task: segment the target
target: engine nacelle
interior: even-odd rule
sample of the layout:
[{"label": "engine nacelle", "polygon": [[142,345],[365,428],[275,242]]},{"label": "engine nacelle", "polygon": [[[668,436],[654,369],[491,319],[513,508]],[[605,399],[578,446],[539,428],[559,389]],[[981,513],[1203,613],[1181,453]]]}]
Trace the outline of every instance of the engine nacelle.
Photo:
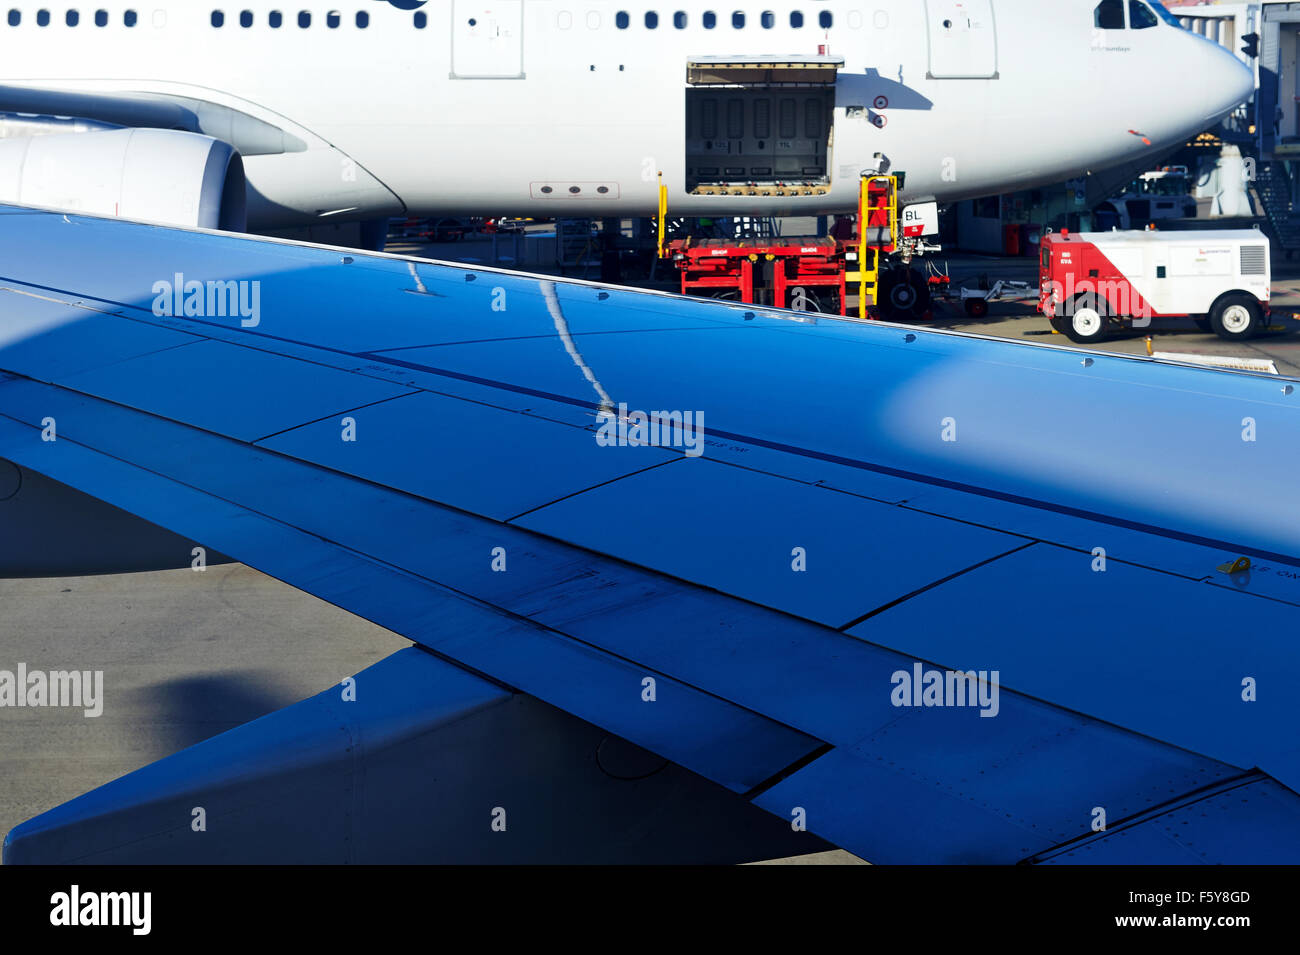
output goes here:
[{"label": "engine nacelle", "polygon": [[119,217],[184,227],[197,227],[238,232],[246,231],[246,188],[242,156],[227,143],[199,134],[175,130],[138,128],[0,139],[0,202]]}]

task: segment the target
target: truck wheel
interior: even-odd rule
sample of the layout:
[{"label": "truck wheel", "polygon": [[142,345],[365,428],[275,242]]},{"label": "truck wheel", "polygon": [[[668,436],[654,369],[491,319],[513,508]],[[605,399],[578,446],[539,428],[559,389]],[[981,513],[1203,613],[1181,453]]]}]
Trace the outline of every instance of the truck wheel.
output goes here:
[{"label": "truck wheel", "polygon": [[1085,295],[1076,300],[1073,311],[1067,319],[1065,333],[1072,342],[1080,344],[1091,344],[1103,341],[1107,338],[1107,318],[1092,295]]},{"label": "truck wheel", "polygon": [[1227,295],[1217,303],[1210,315],[1210,322],[1213,330],[1220,338],[1230,341],[1240,341],[1252,338],[1261,330],[1263,322],[1262,312],[1257,301],[1252,296],[1242,293]]},{"label": "truck wheel", "polygon": [[964,300],[964,308],[967,315],[973,318],[982,318],[988,315],[989,311],[989,304],[986,299],[974,298],[968,298]]}]

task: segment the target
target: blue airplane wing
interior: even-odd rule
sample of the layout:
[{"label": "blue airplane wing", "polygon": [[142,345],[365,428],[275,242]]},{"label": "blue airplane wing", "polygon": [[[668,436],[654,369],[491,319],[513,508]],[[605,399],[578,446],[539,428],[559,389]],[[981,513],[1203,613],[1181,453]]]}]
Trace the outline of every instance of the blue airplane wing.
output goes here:
[{"label": "blue airplane wing", "polygon": [[[400,654],[368,679],[403,706],[352,711],[379,740],[451,723],[442,689],[473,712],[507,689],[629,741],[785,821],[876,862],[1262,862],[1300,858],[1300,752],[1293,736],[1300,690],[1300,513],[1284,495],[1300,448],[1300,397],[1287,379],[843,320],[476,268],[20,209],[0,209],[0,456],[399,632],[455,669],[450,677]],[[22,825],[8,837],[6,861],[86,860],[196,858],[182,845],[195,799],[220,787],[232,820],[303,785],[271,779],[301,739],[300,770],[334,781],[355,775],[332,708],[308,701],[145,768]],[[353,859],[380,859],[403,839],[389,826],[352,826]],[[250,823],[243,835],[262,852],[306,843],[284,826],[271,838]]]}]

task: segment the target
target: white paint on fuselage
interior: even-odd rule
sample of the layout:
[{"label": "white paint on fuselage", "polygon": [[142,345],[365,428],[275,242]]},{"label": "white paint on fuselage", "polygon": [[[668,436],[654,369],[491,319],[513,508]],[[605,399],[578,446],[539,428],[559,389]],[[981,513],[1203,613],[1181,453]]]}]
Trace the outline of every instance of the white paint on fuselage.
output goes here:
[{"label": "white paint on fuselage", "polygon": [[[150,6],[107,2],[80,8],[80,25],[67,27],[62,6],[52,9],[50,26],[38,27],[31,6],[17,28],[0,21],[0,83],[101,91],[142,90],[179,93],[230,105],[308,136],[318,150],[327,142],[370,172],[416,214],[645,215],[656,210],[657,170],[664,171],[673,214],[809,214],[850,210],[857,204],[857,172],[879,151],[907,176],[905,198],[953,200],[1045,184],[1134,159],[1205,129],[1250,94],[1250,73],[1224,49],[1165,23],[1147,30],[1093,31],[1094,0],[995,0],[998,78],[930,80],[926,0],[778,0],[661,4],[615,0],[523,0],[522,79],[452,79],[451,19],[477,5],[448,0],[425,4],[426,28],[414,28],[414,14],[383,2],[286,6],[272,0],[237,0],[237,4],[156,1]],[[821,43],[846,60],[838,84],[828,197],[690,197],[684,189],[686,61],[699,55],[816,54]],[[347,173],[343,155],[310,166],[288,154],[248,159],[249,184],[270,200],[304,212],[345,207],[328,201],[335,160],[342,192]],[[618,199],[534,198],[531,183],[616,183]],[[871,105],[877,89],[891,97],[883,130],[848,108]],[[675,29],[672,15],[680,8],[688,14],[688,28]],[[268,13],[279,8],[285,20],[279,29],[268,27]],[[122,26],[126,8],[139,12],[138,26]],[[716,29],[701,26],[705,10],[717,12]],[[835,17],[831,30],[816,25],[822,10]],[[790,10],[803,12],[805,26],[790,28]],[[646,10],[659,13],[658,29],[645,28]],[[300,10],[311,10],[311,27],[296,25]],[[744,29],[730,24],[736,9],[746,13]],[[108,26],[93,25],[98,9],[109,12]],[[772,29],[760,26],[764,10],[776,14]],[[224,27],[211,26],[212,10],[224,12]],[[631,17],[627,30],[614,23],[619,10]],[[332,8],[341,14],[338,28],[326,26]],[[370,14],[367,28],[356,27],[357,11]],[[242,11],[252,13],[252,27],[239,25]],[[363,219],[380,206],[348,213]]]}]

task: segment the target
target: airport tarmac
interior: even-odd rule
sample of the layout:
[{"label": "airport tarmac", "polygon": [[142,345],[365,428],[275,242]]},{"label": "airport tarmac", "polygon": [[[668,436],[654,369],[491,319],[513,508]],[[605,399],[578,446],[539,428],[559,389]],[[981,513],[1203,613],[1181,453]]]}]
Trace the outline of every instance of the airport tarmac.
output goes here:
[{"label": "airport tarmac", "polygon": [[[104,708],[101,717],[85,717],[80,710],[5,708],[0,715],[0,832],[108,781],[211,736],[312,695],[409,644],[407,640],[240,564],[152,573],[66,579],[0,580],[0,668],[104,670]],[[1300,375],[1300,323],[1287,318],[1283,330],[1244,345],[1231,345],[1189,327],[1154,332],[1158,350],[1273,359],[1282,374]],[[987,318],[973,322],[956,307],[936,314],[935,326],[1034,342],[1069,343],[1052,334],[1030,303],[998,303]],[[1034,281],[1034,261],[951,255],[948,260],[955,279],[989,276]],[[1300,311],[1300,268],[1275,261],[1275,311]],[[862,861],[847,853],[832,852],[779,861],[801,864],[848,864]],[[1096,346],[1107,351],[1145,354],[1144,333]],[[449,257],[445,248],[425,248],[420,254]]]},{"label": "airport tarmac", "polygon": [[0,580],[0,669],[14,671],[21,662],[30,670],[103,670],[102,715],[87,718],[79,708],[0,708],[0,828],[2,832],[69,799],[188,746],[317,693],[407,645],[411,642],[243,565],[217,565],[198,572],[191,569],[79,578]]}]

